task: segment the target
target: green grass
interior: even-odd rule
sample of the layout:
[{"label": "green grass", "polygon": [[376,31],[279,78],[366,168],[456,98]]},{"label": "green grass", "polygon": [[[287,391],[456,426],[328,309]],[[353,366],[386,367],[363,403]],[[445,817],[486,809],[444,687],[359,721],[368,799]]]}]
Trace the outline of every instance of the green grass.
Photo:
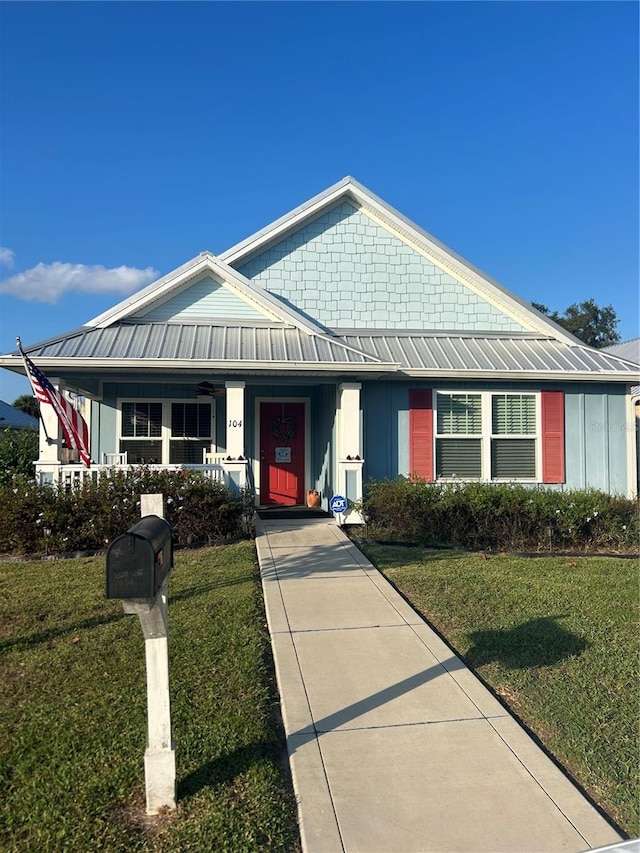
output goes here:
[{"label": "green grass", "polygon": [[614,558],[524,558],[438,552],[399,546],[365,545],[365,553],[541,740],[555,757],[613,819],[632,836],[640,835],[639,734],[639,636],[638,561]]},{"label": "green grass", "polygon": [[143,636],[137,617],[123,615],[121,602],[104,599],[104,558],[34,563],[0,564],[0,846],[3,851],[234,851],[298,851],[299,843],[295,803],[288,778],[279,726],[269,644],[252,542],[179,554],[169,585],[169,647],[173,737],[176,745],[178,810],[160,818],[146,818],[143,757],[146,744],[146,691]]}]

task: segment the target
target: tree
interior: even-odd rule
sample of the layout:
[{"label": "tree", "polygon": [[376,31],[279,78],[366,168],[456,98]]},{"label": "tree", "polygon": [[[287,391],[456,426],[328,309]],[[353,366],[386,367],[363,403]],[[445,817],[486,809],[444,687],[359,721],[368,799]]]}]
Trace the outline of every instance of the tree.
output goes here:
[{"label": "tree", "polygon": [[13,407],[34,417],[39,418],[40,415],[38,402],[34,396],[29,394],[25,394],[18,397],[13,403]]},{"label": "tree", "polygon": [[14,475],[22,476],[33,479],[34,473],[34,462],[39,456],[39,438],[38,431],[34,429],[25,429],[7,428],[0,431],[0,485],[6,485],[10,483]]},{"label": "tree", "polygon": [[580,303],[571,304],[565,311],[563,315],[559,315],[557,311],[551,312],[548,307],[540,303],[532,302],[532,306],[568,331],[586,344],[595,348],[601,348],[620,342],[620,336],[616,328],[619,322],[616,312],[612,306],[599,307],[593,299],[589,299]]}]

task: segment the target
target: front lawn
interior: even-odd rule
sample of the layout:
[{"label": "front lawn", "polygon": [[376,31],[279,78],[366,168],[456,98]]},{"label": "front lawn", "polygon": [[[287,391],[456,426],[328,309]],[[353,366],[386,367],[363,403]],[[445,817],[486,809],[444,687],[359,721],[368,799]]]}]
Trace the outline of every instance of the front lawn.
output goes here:
[{"label": "front lawn", "polygon": [[631,836],[640,835],[639,732],[639,608],[637,559],[542,557],[529,558],[434,551],[418,548],[367,544],[361,547],[367,555],[484,680],[528,726],[601,807]]},{"label": "front lawn", "polygon": [[169,637],[172,731],[176,746],[178,810],[159,819],[146,818],[143,757],[146,744],[146,692],[143,636],[137,617],[123,615],[121,603],[104,599],[104,558],[0,565],[0,848],[4,851],[231,851],[299,851],[295,801],[289,782],[283,742],[277,725],[278,707],[253,543],[178,553],[169,586]]}]

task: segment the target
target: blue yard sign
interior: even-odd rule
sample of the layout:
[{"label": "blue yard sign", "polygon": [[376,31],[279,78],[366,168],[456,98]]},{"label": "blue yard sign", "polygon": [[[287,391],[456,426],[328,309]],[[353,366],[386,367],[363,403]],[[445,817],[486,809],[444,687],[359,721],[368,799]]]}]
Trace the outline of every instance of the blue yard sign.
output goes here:
[{"label": "blue yard sign", "polygon": [[347,502],[346,498],[340,495],[334,495],[331,499],[329,503],[329,507],[332,512],[337,513],[342,513],[346,511],[347,507]]}]

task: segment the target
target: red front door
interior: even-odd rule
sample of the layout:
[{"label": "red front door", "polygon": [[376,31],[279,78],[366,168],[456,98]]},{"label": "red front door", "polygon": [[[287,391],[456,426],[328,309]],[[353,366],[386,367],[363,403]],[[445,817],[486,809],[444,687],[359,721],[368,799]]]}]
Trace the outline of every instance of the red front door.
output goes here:
[{"label": "red front door", "polygon": [[260,457],[261,461],[260,492],[260,503],[265,504],[292,505],[304,503],[305,445],[305,427],[304,416],[305,408],[304,403],[262,402],[260,406]]}]

